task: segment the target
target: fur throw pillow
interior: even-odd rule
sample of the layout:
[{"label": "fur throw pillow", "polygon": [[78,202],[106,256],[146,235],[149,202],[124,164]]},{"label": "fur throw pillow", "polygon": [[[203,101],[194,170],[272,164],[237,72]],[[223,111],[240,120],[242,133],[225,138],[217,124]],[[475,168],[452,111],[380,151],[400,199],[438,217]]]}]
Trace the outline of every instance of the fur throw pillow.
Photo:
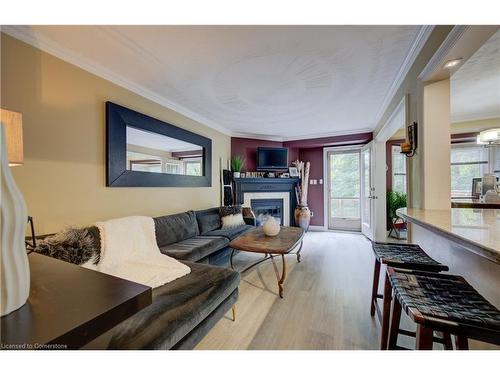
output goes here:
[{"label": "fur throw pillow", "polygon": [[71,263],[79,265],[91,260],[94,265],[99,263],[101,251],[101,244],[99,231],[97,227],[92,226],[85,228],[68,228],[54,235],[45,238],[39,241],[34,251],[41,254],[45,255]]},{"label": "fur throw pillow", "polygon": [[224,206],[219,208],[219,212],[221,219],[222,225],[222,229],[226,229],[233,228],[238,226],[245,225],[245,223],[242,214],[242,210],[241,206]]}]

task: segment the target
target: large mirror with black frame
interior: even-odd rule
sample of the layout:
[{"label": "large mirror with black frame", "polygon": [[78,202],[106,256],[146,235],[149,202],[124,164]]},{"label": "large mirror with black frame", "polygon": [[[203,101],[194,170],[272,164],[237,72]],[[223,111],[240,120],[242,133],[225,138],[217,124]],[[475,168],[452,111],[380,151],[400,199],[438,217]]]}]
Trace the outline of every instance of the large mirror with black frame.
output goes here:
[{"label": "large mirror with black frame", "polygon": [[151,117],[107,101],[106,106],[107,145],[107,186],[140,187],[196,187],[211,186],[211,140],[207,138]]}]

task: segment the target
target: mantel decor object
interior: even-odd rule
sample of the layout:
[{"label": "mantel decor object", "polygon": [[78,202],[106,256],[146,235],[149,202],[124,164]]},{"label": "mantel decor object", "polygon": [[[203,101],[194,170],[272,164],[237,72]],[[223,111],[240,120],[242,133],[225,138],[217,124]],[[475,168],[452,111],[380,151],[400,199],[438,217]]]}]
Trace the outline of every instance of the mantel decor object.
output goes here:
[{"label": "mantel decor object", "polygon": [[268,236],[272,237],[278,235],[280,231],[280,226],[278,222],[273,216],[269,216],[266,220],[263,226],[263,231],[266,236]]},{"label": "mantel decor object", "polygon": [[241,172],[243,168],[245,163],[245,159],[244,157],[239,155],[236,155],[232,157],[231,162],[231,168],[233,173],[233,177],[236,178],[240,178],[241,176]]},{"label": "mantel decor object", "polygon": [[0,231],[1,251],[1,291],[0,316],[6,315],[19,308],[25,304],[29,295],[30,281],[29,265],[25,245],[25,233],[27,222],[27,209],[22,195],[11,173],[10,166],[23,165],[22,120],[22,115],[16,112],[0,109],[0,137],[1,203],[1,226]]},{"label": "mantel decor object", "polygon": [[293,163],[297,170],[300,177],[299,183],[295,189],[296,193],[297,205],[294,212],[295,221],[296,225],[307,231],[309,227],[310,223],[311,216],[311,212],[308,206],[307,198],[308,194],[309,179],[310,167],[310,162],[305,163],[298,160]]}]

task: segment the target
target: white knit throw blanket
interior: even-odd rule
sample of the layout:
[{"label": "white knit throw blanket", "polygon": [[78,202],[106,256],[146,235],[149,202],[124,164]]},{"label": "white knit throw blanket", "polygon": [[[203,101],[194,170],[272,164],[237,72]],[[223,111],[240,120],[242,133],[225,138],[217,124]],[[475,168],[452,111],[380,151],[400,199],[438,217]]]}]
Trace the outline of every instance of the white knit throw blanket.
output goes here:
[{"label": "white knit throw blanket", "polygon": [[137,216],[132,216],[95,223],[99,229],[101,241],[101,257],[99,262],[96,266],[90,261],[81,266],[149,286],[154,288],[165,284],[190,273],[189,267],[170,257],[161,253],[156,243],[154,222],[151,217]]}]

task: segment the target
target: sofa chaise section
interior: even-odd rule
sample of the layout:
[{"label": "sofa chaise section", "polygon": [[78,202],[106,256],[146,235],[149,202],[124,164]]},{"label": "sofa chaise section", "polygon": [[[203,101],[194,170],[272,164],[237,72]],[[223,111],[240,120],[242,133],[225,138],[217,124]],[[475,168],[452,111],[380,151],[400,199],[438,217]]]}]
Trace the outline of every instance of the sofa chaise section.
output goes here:
[{"label": "sofa chaise section", "polygon": [[203,236],[196,236],[184,240],[160,247],[160,251],[164,254],[180,260],[198,262],[208,257],[219,250],[225,248],[229,244],[229,240],[225,237]]},{"label": "sofa chaise section", "polygon": [[191,268],[191,273],[153,290],[153,300],[152,304],[120,324],[88,346],[89,349],[98,347],[112,349],[192,349],[237,301],[240,276],[238,272],[225,268],[190,262],[183,262]]}]

